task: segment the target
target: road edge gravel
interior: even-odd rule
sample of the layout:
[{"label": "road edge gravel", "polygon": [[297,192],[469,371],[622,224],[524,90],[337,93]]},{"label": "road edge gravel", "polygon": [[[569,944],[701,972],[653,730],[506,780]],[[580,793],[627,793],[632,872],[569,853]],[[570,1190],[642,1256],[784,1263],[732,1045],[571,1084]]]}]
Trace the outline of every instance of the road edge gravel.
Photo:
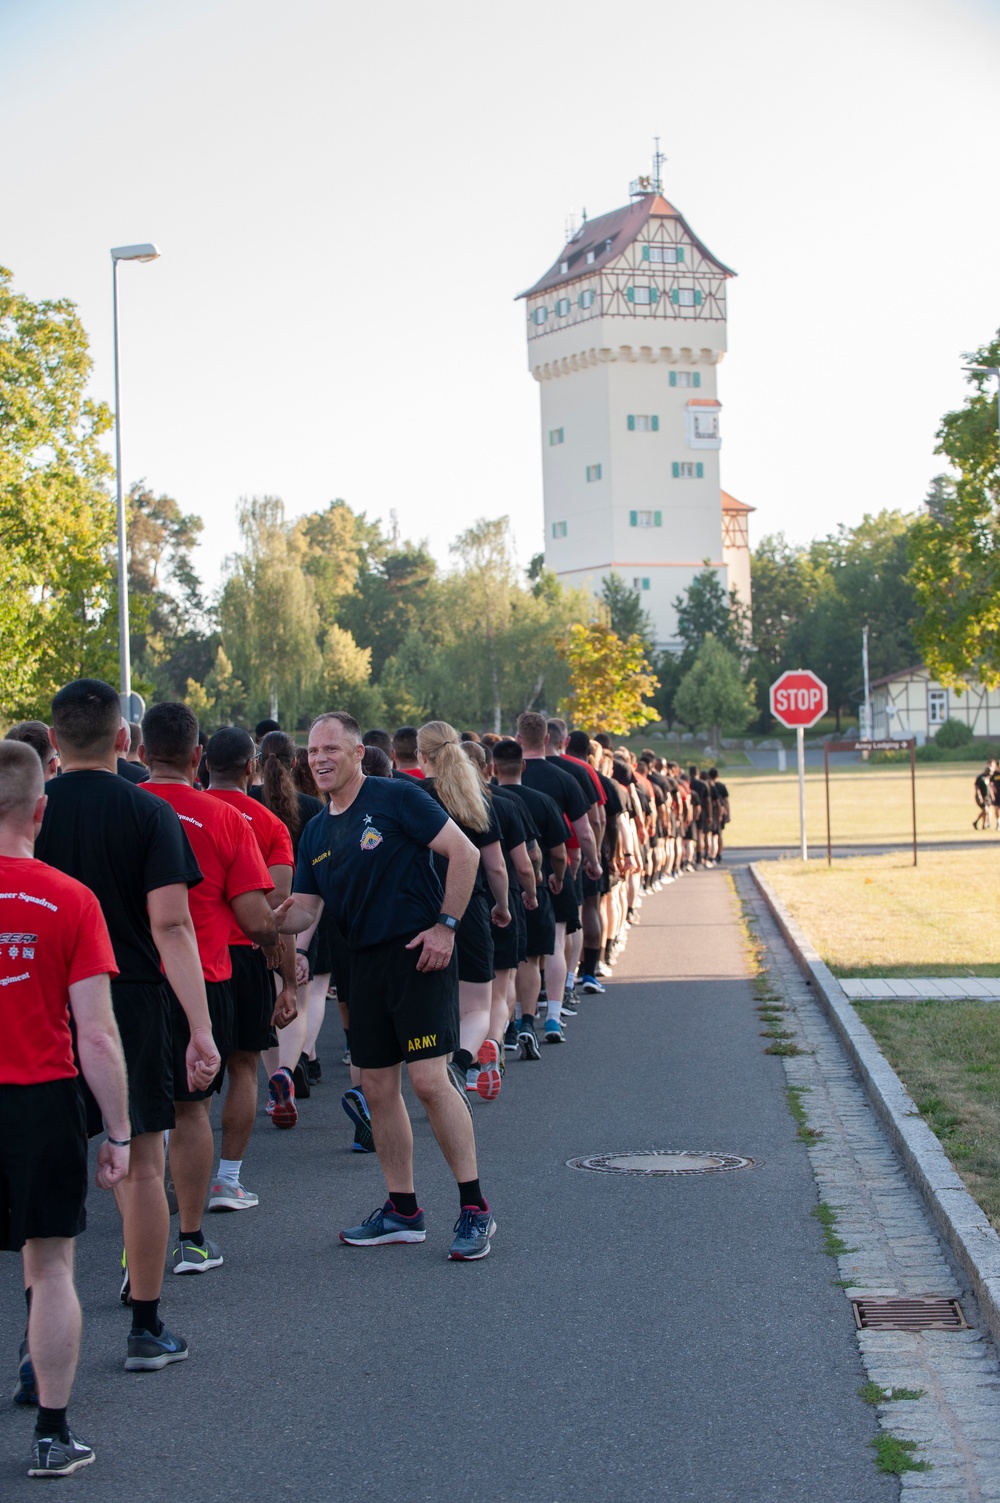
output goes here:
[{"label": "road edge gravel", "polygon": [[969,1281],[991,1338],[1000,1347],[1000,1237],[945,1155],[944,1150],[837,981],[754,862],[748,869],[807,982],[812,986],[905,1167],[909,1177],[924,1200],[934,1222]]}]

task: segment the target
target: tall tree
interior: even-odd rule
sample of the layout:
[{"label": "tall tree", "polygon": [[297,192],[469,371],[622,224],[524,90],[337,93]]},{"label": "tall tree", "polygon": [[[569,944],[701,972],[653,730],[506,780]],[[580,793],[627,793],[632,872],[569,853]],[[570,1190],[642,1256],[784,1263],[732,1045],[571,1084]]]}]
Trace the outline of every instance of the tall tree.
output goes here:
[{"label": "tall tree", "polygon": [[678,718],[695,729],[708,729],[714,748],[720,748],[723,727],[743,730],[754,710],[753,687],[744,685],[739,661],[736,655],[709,632],[698,651],[693,663],[678,687],[674,699],[674,710]]},{"label": "tall tree", "polygon": [[636,634],[623,641],[612,629],[606,618],[585,623],[574,623],[560,647],[569,669],[570,692],[560,705],[560,712],[573,724],[593,732],[602,731],[621,736],[658,718],[656,709],[646,702],[657,690],[658,682],[648,663],[643,642]]},{"label": "tall tree", "polygon": [[516,582],[516,570],[511,553],[508,516],[492,520],[482,519],[458,536],[450,549],[461,563],[464,588],[469,590],[475,603],[475,617],[482,624],[476,633],[477,645],[482,654],[489,688],[489,728],[500,733],[503,713],[501,683],[501,642],[510,627],[513,594]]},{"label": "tall tree", "polygon": [[[921,613],[915,629],[924,662],[942,683],[958,689],[967,677],[975,677],[991,689],[1000,684],[1000,445],[998,441],[997,400],[992,377],[976,371],[968,376],[972,392],[960,409],[945,414],[938,431],[936,452],[946,456],[956,473],[935,483],[924,514],[914,524],[910,546],[911,578]],[[1000,332],[991,342],[965,358],[970,365],[1000,367]]]},{"label": "tall tree", "polygon": [[640,592],[626,585],[625,580],[616,572],[612,571],[602,582],[601,600],[608,609],[611,628],[623,640],[635,634],[644,642],[648,655],[654,651],[655,630],[651,615],[643,609]]},{"label": "tall tree", "polygon": [[0,266],[0,624],[4,640],[0,656],[0,715],[48,715],[51,696],[68,679],[86,673],[116,678],[116,610],[110,553],[115,535],[114,511],[107,484],[112,470],[100,442],[113,423],[108,407],[85,396],[92,365],[85,331],[72,302],[64,299],[34,302],[14,290],[12,273]]},{"label": "tall tree", "polygon": [[674,607],[677,613],[677,633],[684,645],[683,659],[686,670],[707,635],[711,634],[718,640],[734,650],[741,650],[746,642],[749,612],[739,599],[735,590],[725,591],[718,571],[707,566],[695,576],[685,593],[674,600]]}]

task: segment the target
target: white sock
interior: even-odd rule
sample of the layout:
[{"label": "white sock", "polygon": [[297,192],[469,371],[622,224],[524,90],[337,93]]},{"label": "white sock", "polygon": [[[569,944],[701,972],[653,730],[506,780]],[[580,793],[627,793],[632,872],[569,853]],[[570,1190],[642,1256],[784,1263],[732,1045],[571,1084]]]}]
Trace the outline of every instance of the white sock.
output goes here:
[{"label": "white sock", "polygon": [[228,1160],[220,1157],[218,1174],[217,1178],[236,1185],[239,1182],[242,1160]]}]

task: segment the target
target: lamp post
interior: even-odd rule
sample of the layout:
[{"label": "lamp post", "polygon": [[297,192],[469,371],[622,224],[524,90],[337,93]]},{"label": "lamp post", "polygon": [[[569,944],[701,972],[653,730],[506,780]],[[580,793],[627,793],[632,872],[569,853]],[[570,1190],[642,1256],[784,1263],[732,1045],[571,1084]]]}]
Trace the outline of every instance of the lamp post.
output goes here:
[{"label": "lamp post", "polygon": [[121,427],[118,286],[117,275],[119,261],[149,262],[157,259],[161,253],[154,244],[147,243],[111,248],[113,270],[115,423],[119,589],[119,633],[120,695],[123,715],[128,719],[139,718],[131,714],[131,672],[129,638],[128,592],[126,549],[126,523],[121,460]]}]

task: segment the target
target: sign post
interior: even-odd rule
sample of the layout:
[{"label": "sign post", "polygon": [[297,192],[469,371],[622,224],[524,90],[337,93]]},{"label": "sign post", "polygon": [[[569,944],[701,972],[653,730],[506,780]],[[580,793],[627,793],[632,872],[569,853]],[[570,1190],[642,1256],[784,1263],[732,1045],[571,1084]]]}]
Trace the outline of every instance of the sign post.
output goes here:
[{"label": "sign post", "polygon": [[829,753],[834,752],[853,752],[870,753],[874,751],[910,751],[911,792],[912,842],[913,866],[917,865],[917,838],[915,784],[915,755],[916,741],[913,737],[906,739],[856,739],[840,741],[829,741],[824,744],[824,760],[826,795],[827,849],[828,867],[832,862],[829,785]]},{"label": "sign post", "polygon": [[770,706],[772,715],[783,725],[796,730],[798,764],[801,860],[808,861],[805,809],[804,746],[804,731],[816,723],[827,712],[828,698],[826,686],[811,670],[800,670],[784,672],[770,687]]}]

